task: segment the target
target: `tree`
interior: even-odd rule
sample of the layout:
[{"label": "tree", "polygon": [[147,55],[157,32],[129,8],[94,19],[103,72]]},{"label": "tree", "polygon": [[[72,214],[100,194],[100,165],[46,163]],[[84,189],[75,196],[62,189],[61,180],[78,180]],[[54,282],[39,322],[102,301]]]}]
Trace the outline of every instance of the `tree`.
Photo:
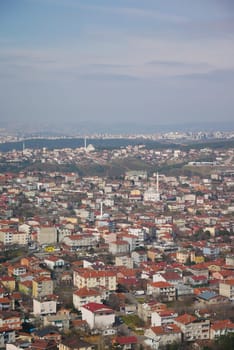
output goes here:
[{"label": "tree", "polygon": [[219,337],[215,342],[214,346],[214,350],[233,350],[234,348],[234,333]]}]

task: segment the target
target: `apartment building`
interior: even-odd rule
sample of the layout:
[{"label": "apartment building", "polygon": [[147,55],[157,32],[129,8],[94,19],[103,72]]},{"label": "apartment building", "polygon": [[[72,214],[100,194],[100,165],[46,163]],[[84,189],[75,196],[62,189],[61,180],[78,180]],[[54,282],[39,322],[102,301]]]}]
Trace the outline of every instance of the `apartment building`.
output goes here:
[{"label": "apartment building", "polygon": [[234,279],[230,279],[230,280],[223,281],[220,283],[219,284],[219,294],[228,298],[230,299],[228,300],[234,301]]},{"label": "apartment building", "polygon": [[33,299],[33,314],[36,315],[40,315],[55,314],[57,310],[57,302],[54,300],[50,300],[44,299],[46,300],[41,300]]},{"label": "apartment building", "polygon": [[102,270],[96,270],[88,269],[83,268],[85,269],[74,269],[73,276],[73,282],[75,287],[80,288],[86,287],[89,288],[105,287],[107,290],[114,291],[116,290],[116,274],[114,271]]},{"label": "apartment building", "polygon": [[174,311],[169,309],[164,309],[166,310],[153,311],[151,315],[151,326],[161,326],[168,325],[174,323],[174,319],[179,315]]},{"label": "apartment building", "polygon": [[19,277],[26,274],[27,272],[27,267],[18,263],[14,263],[16,264],[9,265],[8,268],[8,275],[11,276]]},{"label": "apartment building", "polygon": [[188,314],[184,314],[175,318],[175,324],[181,329],[183,336],[183,340],[185,341],[189,341],[200,340],[209,339],[210,329],[210,320],[204,319],[203,318],[199,319],[194,316]]},{"label": "apartment building", "polygon": [[160,281],[162,282],[151,282],[147,284],[147,294],[150,295],[154,295],[159,297],[163,300],[170,301],[176,300],[176,289],[171,283]]},{"label": "apartment building", "polygon": [[82,306],[91,302],[100,303],[101,303],[101,293],[100,293],[96,290],[85,287],[80,289],[79,289],[73,293],[73,303],[74,307],[78,310],[80,310]]},{"label": "apartment building", "polygon": [[42,276],[37,278],[32,281],[32,296],[35,298],[40,298],[49,295],[53,294],[53,282],[51,278]]},{"label": "apartment building", "polygon": [[0,282],[4,287],[10,291],[14,291],[16,287],[16,282],[14,277],[10,276],[4,276],[0,277]]},{"label": "apartment building", "polygon": [[1,241],[4,245],[8,245],[13,244],[14,240],[14,233],[13,231],[8,229],[9,228],[1,228],[0,231],[0,243]]},{"label": "apartment building", "polygon": [[3,332],[5,331],[16,330],[20,330],[21,328],[21,320],[20,315],[18,312],[12,311],[5,312],[7,311],[0,313],[0,328]]}]

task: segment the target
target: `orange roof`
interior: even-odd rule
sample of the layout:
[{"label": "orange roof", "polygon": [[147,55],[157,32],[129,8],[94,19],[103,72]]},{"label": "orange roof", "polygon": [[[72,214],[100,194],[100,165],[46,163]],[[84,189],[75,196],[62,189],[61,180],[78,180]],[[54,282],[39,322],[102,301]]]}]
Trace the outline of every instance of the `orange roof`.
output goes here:
[{"label": "orange roof", "polygon": [[6,282],[15,281],[15,278],[11,276],[3,276],[0,278],[0,282]]},{"label": "orange roof", "polygon": [[79,275],[83,277],[84,278],[89,278],[112,277],[116,276],[116,272],[107,270],[100,270],[82,269],[78,269],[76,270],[79,274]]},{"label": "orange roof", "polygon": [[83,288],[82,288],[74,292],[74,294],[80,297],[96,296],[97,296],[101,293],[98,293],[96,290],[85,287]]},{"label": "orange roof", "polygon": [[167,282],[161,281],[157,282],[154,282],[150,283],[151,286],[157,288],[162,288],[173,287],[173,285]]},{"label": "orange roof", "polygon": [[53,280],[49,277],[45,276],[40,276],[34,279],[35,282],[52,281]]},{"label": "orange roof", "polygon": [[0,298],[0,304],[3,304],[10,303],[10,299],[6,297],[2,297],[4,298]]},{"label": "orange roof", "polygon": [[233,323],[229,320],[217,320],[219,321],[215,321],[211,326],[211,329],[216,330],[229,329],[234,329],[234,323]]},{"label": "orange roof", "polygon": [[196,319],[197,318],[193,316],[188,314],[184,314],[182,315],[177,317],[175,320],[179,323],[186,324],[184,325],[194,322]]},{"label": "orange roof", "polygon": [[177,325],[173,324],[169,324],[171,325],[164,326],[160,326],[152,327],[151,329],[155,334],[160,335],[171,333],[181,333],[181,332],[180,328]]},{"label": "orange roof", "polygon": [[231,286],[234,286],[234,279],[229,279],[231,280],[227,280],[220,282]]}]

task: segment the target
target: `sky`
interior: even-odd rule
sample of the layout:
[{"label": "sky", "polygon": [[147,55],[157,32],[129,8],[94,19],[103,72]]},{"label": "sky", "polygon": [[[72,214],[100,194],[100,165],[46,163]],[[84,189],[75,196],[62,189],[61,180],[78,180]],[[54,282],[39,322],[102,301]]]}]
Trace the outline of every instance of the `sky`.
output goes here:
[{"label": "sky", "polygon": [[229,122],[234,120],[234,0],[0,0],[0,121],[19,125],[23,123],[34,125],[75,125],[80,123],[109,124],[128,123],[130,127],[136,123],[148,125]]}]

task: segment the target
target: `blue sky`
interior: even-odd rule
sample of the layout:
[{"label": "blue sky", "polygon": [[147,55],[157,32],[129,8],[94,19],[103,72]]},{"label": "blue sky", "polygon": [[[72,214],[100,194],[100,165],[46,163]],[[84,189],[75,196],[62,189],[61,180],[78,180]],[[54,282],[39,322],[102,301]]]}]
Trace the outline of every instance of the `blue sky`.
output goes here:
[{"label": "blue sky", "polygon": [[66,0],[0,0],[0,120],[4,121],[38,123],[77,123],[85,121],[99,123],[116,123],[121,122],[155,124],[170,124],[196,122],[232,121],[234,106],[234,1],[229,0]]}]

